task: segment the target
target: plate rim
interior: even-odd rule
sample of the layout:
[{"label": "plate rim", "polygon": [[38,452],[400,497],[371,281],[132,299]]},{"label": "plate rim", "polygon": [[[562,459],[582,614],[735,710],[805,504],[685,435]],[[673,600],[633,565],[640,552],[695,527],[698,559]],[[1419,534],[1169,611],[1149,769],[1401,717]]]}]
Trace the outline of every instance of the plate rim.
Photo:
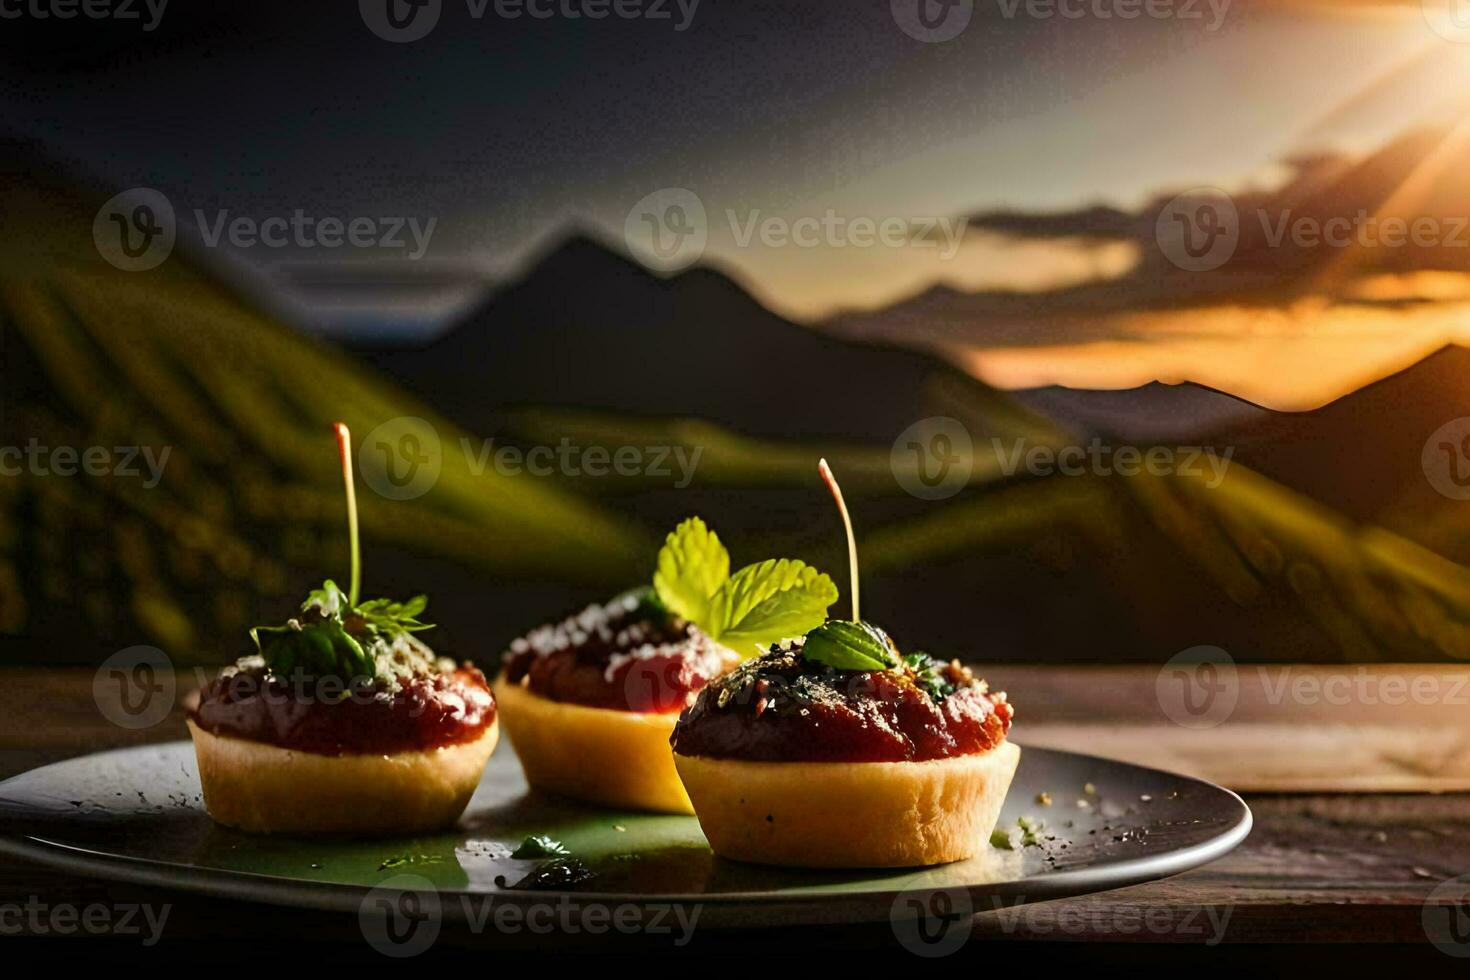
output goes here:
[{"label": "plate rim", "polygon": [[[22,859],[57,871],[192,894],[325,911],[360,912],[364,899],[376,886],[321,881],[222,868],[210,868],[96,850],[13,830],[0,820],[0,855]],[[1008,881],[954,885],[929,890],[964,891],[973,899],[979,896],[1015,900],[996,909],[1107,891],[1171,877],[1222,858],[1248,837],[1254,823],[1251,807],[1235,792],[1203,778],[1106,757],[1043,746],[1027,748],[1023,741],[1016,742],[1023,751],[1121,767],[1180,780],[1219,793],[1236,807],[1234,823],[1207,840],[1170,851],[1107,864],[1041,873]],[[725,913],[746,908],[811,910],[815,907],[834,913],[881,906],[891,909],[909,889],[901,887],[841,893],[795,892],[780,895],[758,891],[655,894],[554,890],[510,890],[491,892],[454,887],[434,889],[440,897],[484,899],[521,906],[548,903],[654,906],[695,905]],[[164,750],[191,744],[184,738],[80,754],[16,774],[0,782],[0,799],[12,782],[88,758]],[[853,921],[852,915],[831,914],[813,921]],[[441,908],[463,911],[464,902],[441,902]],[[927,868],[875,870],[924,872]]]}]

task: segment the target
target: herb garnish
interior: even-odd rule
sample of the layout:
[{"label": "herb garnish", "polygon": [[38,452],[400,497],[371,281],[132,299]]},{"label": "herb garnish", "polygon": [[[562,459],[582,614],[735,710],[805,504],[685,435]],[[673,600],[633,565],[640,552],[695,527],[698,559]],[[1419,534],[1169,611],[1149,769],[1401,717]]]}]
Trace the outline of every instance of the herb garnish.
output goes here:
[{"label": "herb garnish", "polygon": [[799,636],[825,621],[828,607],[838,598],[837,589],[829,577],[798,559],[774,559],[750,565],[730,575],[730,556],[716,534],[698,517],[691,517],[675,528],[659,552],[653,584],[659,600],[668,611],[695,624],[713,640],[747,655],[764,652],[775,642]]},{"label": "herb garnish", "polygon": [[924,652],[900,654],[890,637],[878,627],[870,623],[832,620],[807,634],[802,650],[803,658],[839,669],[869,671],[903,669],[917,686],[936,701],[949,697],[960,687],[945,675],[945,663]]},{"label": "herb garnish", "polygon": [[855,537],[851,520],[841,489],[827,462],[823,458],[819,463],[819,470],[833,496],[842,519],[847,539],[852,592],[852,620],[831,620],[807,632],[802,648],[802,657],[839,669],[863,671],[905,670],[917,686],[937,701],[948,697],[959,688],[943,674],[944,664],[926,653],[900,654],[892,639],[880,628],[859,618],[859,580]]},{"label": "herb garnish", "polygon": [[1020,847],[1043,847],[1044,822],[1032,817],[1023,816],[1018,818],[1014,830],[998,827],[993,830],[990,837],[990,843],[993,847],[1004,850],[1013,851]]},{"label": "herb garnish", "polygon": [[264,666],[275,675],[285,677],[297,672],[307,677],[338,677],[348,681],[371,681],[395,691],[403,678],[433,670],[437,660],[430,649],[411,635],[432,626],[418,620],[428,601],[422,594],[402,603],[378,598],[358,604],[361,573],[357,510],[352,470],[351,437],[346,425],[337,422],[335,426],[347,502],[351,564],[350,590],[345,593],[330,579],[319,589],[311,591],[301,607],[301,615],[280,626],[253,628],[250,633]]},{"label": "herb garnish", "polygon": [[1044,823],[1038,819],[1027,816],[1020,816],[1016,822],[1021,831],[1021,842],[1023,846],[1042,846],[1041,835],[1045,828]]},{"label": "herb garnish", "polygon": [[413,855],[409,854],[390,857],[381,862],[378,868],[379,871],[388,870],[416,864],[438,864],[443,862],[442,855],[423,854]]},{"label": "herb garnish", "polygon": [[570,856],[571,852],[560,842],[547,835],[532,835],[526,837],[522,843],[510,856],[515,859],[525,859]]},{"label": "herb garnish", "polygon": [[949,679],[943,672],[945,663],[924,652],[916,652],[903,657],[903,662],[912,674],[915,684],[927,692],[932,699],[938,701],[948,697],[957,691],[960,686]]},{"label": "herb garnish", "polygon": [[831,620],[808,633],[802,650],[804,658],[842,669],[868,671],[881,671],[899,666],[899,658],[890,639],[881,629],[868,623],[837,620]]}]

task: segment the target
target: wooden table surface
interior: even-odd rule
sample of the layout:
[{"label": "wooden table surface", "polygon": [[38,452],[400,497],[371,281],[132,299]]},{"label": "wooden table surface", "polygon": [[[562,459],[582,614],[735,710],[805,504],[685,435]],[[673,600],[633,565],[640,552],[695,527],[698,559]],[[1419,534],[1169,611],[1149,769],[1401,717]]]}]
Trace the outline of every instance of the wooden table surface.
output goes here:
[{"label": "wooden table surface", "polygon": [[[1020,743],[1068,748],[1202,775],[1244,792],[1256,822],[1249,839],[1230,855],[1204,868],[1151,884],[1008,910],[986,910],[975,916],[962,954],[994,953],[996,941],[1064,948],[1082,940],[1129,943],[1128,962],[1137,963],[1139,943],[1239,948],[1240,944],[1310,944],[1356,942],[1405,945],[1394,954],[1430,955],[1443,967],[1456,962],[1426,941],[1425,906],[1437,884],[1470,872],[1470,712],[1470,672],[1410,666],[1238,668],[1230,681],[1234,709],[1181,723],[1170,676],[1149,668],[1005,668],[991,678],[1020,705],[1015,735]],[[363,945],[355,918],[172,894],[93,880],[0,859],[0,936],[40,933],[6,910],[31,904],[166,903],[172,907],[162,946],[189,950],[227,940],[247,951],[252,936],[288,933],[353,950]],[[93,698],[91,671],[10,669],[0,674],[0,779],[51,761],[115,746],[182,737],[180,715],[141,732],[121,729],[106,721]],[[899,949],[890,928],[801,929],[801,945]],[[690,946],[712,950],[745,948],[751,937],[704,931]],[[438,945],[451,949],[487,944],[486,936],[444,936]],[[561,936],[558,949],[606,948],[609,941]],[[1419,689],[1399,697],[1400,680],[1418,680]],[[98,938],[90,948],[106,951],[115,940]],[[639,942],[618,937],[617,946],[643,949]],[[762,941],[781,942],[779,929]],[[1459,951],[1470,955],[1470,935]]]}]

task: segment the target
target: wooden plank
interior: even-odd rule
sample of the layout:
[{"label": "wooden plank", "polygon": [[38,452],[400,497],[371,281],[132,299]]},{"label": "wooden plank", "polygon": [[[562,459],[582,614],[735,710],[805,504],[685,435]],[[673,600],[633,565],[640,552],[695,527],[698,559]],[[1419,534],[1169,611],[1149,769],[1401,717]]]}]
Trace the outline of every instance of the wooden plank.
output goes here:
[{"label": "wooden plank", "polygon": [[1470,790],[1470,669],[1420,665],[1346,665],[1339,667],[1284,665],[1240,665],[1218,682],[1230,685],[1209,709],[1192,716],[1181,698],[1184,680],[1165,669],[1132,667],[998,668],[990,672],[993,685],[1009,692],[1018,712],[1014,735],[1018,742],[1100,755],[1201,777],[1243,792],[1437,792]]}]

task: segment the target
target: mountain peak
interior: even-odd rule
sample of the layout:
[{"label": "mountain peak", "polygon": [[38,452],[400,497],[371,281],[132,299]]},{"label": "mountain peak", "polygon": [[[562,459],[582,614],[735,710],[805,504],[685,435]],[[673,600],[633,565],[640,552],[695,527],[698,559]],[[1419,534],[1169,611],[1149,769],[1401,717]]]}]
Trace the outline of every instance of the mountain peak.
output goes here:
[{"label": "mountain peak", "polygon": [[[878,349],[841,340],[796,324],[767,309],[734,279],[718,268],[700,264],[668,277],[649,271],[596,235],[576,229],[547,248],[518,279],[493,294],[425,349],[376,358],[378,364],[474,430],[493,431],[497,412],[518,406],[553,405],[563,409],[702,419],[748,435],[788,437],[795,417],[809,437],[886,442],[917,420],[947,413],[932,391],[936,381],[956,375],[955,368],[921,351]],[[997,418],[1005,414],[991,390],[966,377],[967,397],[983,402]]]},{"label": "mountain peak", "polygon": [[607,243],[593,232],[577,226],[536,254],[526,265],[523,279],[546,276],[577,275],[637,274],[650,278],[654,276],[624,252]]}]

